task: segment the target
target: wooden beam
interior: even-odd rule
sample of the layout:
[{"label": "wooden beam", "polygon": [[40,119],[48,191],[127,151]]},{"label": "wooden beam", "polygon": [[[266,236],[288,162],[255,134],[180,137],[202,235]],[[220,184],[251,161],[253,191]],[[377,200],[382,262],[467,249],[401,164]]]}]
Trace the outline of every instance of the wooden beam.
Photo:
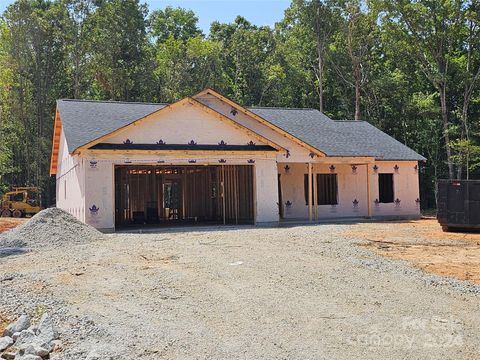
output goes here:
[{"label": "wooden beam", "polygon": [[371,205],[372,207],[371,200],[371,182],[369,170],[369,164],[365,164],[366,168],[367,184],[367,203],[368,213],[368,217],[371,217],[372,215],[372,210]]},{"label": "wooden beam", "polygon": [[[248,157],[249,156],[255,157],[256,156],[275,156],[276,152],[270,151],[249,151],[251,150],[242,151],[208,150],[209,151],[201,150],[130,150],[100,149],[88,149],[84,151],[82,153],[86,154],[99,155],[103,154],[110,155],[114,154],[119,155],[136,155],[134,154],[143,155],[174,155],[178,156],[185,155],[193,155],[206,157],[214,155],[236,155]],[[76,154],[80,154],[81,152],[76,152]]]},{"label": "wooden beam", "polygon": [[221,167],[222,179],[221,183],[222,197],[223,218],[223,223],[225,226],[226,222],[226,204],[225,181],[225,167],[222,165]]},{"label": "wooden beam", "polygon": [[309,221],[311,222],[313,218],[312,209],[313,209],[312,202],[312,164],[310,163],[308,163],[308,203]]}]

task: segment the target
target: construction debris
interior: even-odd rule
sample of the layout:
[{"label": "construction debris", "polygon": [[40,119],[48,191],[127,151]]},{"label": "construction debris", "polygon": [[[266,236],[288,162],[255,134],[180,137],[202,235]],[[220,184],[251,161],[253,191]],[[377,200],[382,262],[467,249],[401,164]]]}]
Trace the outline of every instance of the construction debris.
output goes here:
[{"label": "construction debris", "polygon": [[49,247],[58,247],[64,245],[87,243],[101,238],[103,234],[94,228],[80,221],[76,218],[63,210],[56,208],[50,208],[40,212],[34,216],[27,222],[7,232],[0,234],[0,251],[25,247],[39,249]]}]

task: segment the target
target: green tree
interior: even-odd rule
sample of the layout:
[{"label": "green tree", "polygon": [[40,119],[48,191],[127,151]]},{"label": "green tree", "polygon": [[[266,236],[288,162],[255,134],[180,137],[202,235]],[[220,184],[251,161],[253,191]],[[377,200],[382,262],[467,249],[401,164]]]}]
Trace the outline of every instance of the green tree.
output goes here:
[{"label": "green tree", "polygon": [[265,88],[271,87],[273,71],[271,57],[274,56],[275,42],[274,34],[271,28],[265,26],[259,27],[253,25],[244,18],[239,16],[230,24],[221,24],[217,22],[212,23],[210,31],[210,39],[222,43],[222,61],[226,88],[222,90],[237,101],[246,105],[260,104],[261,99],[265,97]]},{"label": "green tree", "polygon": [[174,8],[168,5],[164,10],[159,9],[152,12],[149,18],[151,35],[157,43],[164,43],[170,38],[186,41],[191,38],[193,38],[204,35],[198,27],[198,20],[193,11],[180,8]]},{"label": "green tree", "polygon": [[73,98],[80,98],[89,91],[91,84],[90,79],[87,73],[87,65],[88,37],[87,20],[96,8],[94,0],[65,0],[64,4],[67,8],[70,19],[70,25],[67,32],[67,43],[71,66],[69,76],[72,80],[73,84]]},{"label": "green tree", "polygon": [[336,72],[338,78],[354,90],[354,119],[359,121],[362,117],[362,97],[365,91],[365,87],[369,80],[370,71],[374,61],[373,54],[378,53],[376,49],[379,45],[378,29],[376,25],[376,14],[369,9],[364,2],[357,0],[349,0],[341,3],[341,12],[343,20],[341,23],[341,30],[337,34],[335,42],[333,46],[333,58],[332,65]]},{"label": "green tree", "polygon": [[14,164],[13,146],[18,141],[10,113],[11,109],[9,98],[10,91],[13,85],[13,76],[12,67],[9,54],[10,51],[8,39],[10,38],[9,30],[4,21],[0,20],[0,192],[5,191],[12,180],[12,174],[18,173],[18,169]]},{"label": "green tree", "polygon": [[106,0],[87,18],[88,35],[87,44],[88,70],[92,79],[92,83],[88,95],[96,98],[116,100],[150,100],[152,71],[149,44],[147,40],[146,25],[147,5],[140,5],[138,0]]},{"label": "green tree", "polygon": [[222,81],[221,64],[219,60],[222,49],[218,42],[206,40],[199,36],[185,40],[181,40],[170,37],[164,42],[156,45],[156,64],[155,74],[159,83],[160,100],[164,101],[171,102],[199,91],[207,87],[217,87]]},{"label": "green tree", "polygon": [[398,50],[405,50],[416,62],[426,77],[432,84],[438,93],[441,109],[441,118],[443,126],[443,134],[447,157],[448,173],[450,178],[454,178],[454,170],[451,149],[448,145],[450,141],[450,113],[448,99],[449,79],[449,73],[451,65],[451,60],[458,48],[459,42],[459,35],[463,30],[464,23],[463,2],[459,0],[432,1],[424,0],[413,2],[402,0],[382,1],[382,9],[386,12],[382,19],[385,29],[395,41]]},{"label": "green tree", "polygon": [[2,123],[7,124],[8,136],[13,140],[11,160],[16,166],[9,176],[10,184],[30,184],[43,187],[48,199],[52,184],[48,176],[50,147],[53,124],[52,108],[56,99],[68,95],[67,57],[65,45],[65,33],[69,23],[68,13],[63,5],[57,2],[19,0],[7,8],[3,15],[4,25],[7,29],[2,35],[2,45],[9,53],[3,56],[5,67],[2,72],[10,74],[9,87],[4,89],[2,96]]},{"label": "green tree", "polygon": [[331,48],[335,35],[338,31],[340,24],[339,11],[338,7],[334,5],[332,1],[310,0],[294,0],[290,6],[285,12],[285,16],[282,26],[278,28],[284,31],[284,36],[289,45],[286,49],[288,54],[292,55],[295,51],[299,53],[298,58],[292,57],[290,61],[300,60],[301,66],[305,67],[307,71],[312,71],[314,76],[311,77],[318,95],[318,107],[320,111],[324,112],[324,101],[325,69],[327,62],[330,58]]}]

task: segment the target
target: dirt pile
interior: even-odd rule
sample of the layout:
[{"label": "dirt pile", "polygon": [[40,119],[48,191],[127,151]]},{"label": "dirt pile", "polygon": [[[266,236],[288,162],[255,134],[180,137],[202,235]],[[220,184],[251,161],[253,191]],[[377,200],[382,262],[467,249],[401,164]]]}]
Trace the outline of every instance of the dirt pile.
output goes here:
[{"label": "dirt pile", "polygon": [[58,208],[50,208],[40,212],[34,216],[27,222],[7,232],[0,234],[0,249],[26,247],[35,249],[49,247],[59,247],[65,245],[86,243],[97,240],[104,235],[92,227],[83,223],[70,214]]}]

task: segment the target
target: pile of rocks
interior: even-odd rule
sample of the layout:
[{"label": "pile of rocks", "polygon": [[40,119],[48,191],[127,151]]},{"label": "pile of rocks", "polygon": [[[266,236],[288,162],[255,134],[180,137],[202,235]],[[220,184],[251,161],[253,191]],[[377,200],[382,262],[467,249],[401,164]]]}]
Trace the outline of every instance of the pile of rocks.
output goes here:
[{"label": "pile of rocks", "polygon": [[0,339],[0,358],[10,360],[41,360],[49,357],[51,353],[61,350],[61,343],[58,339],[58,334],[49,315],[46,312],[41,318],[38,325],[32,325],[29,315],[21,315],[16,322],[9,325],[5,330],[3,335]]},{"label": "pile of rocks", "polygon": [[80,221],[70,214],[59,208],[49,208],[40,212],[34,216],[27,222],[7,232],[0,234],[0,255],[2,250],[9,249],[29,248],[32,249],[44,249],[54,247],[68,246],[76,244],[83,244],[98,240],[102,238],[103,234],[94,228]]}]

